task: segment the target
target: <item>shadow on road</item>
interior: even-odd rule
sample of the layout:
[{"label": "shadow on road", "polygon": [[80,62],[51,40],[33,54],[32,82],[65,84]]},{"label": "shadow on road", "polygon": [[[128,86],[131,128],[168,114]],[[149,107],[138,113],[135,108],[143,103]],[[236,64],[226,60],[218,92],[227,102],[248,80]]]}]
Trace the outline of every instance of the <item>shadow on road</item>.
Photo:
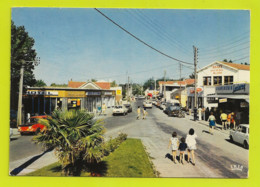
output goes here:
[{"label": "shadow on road", "polygon": [[11,176],[15,176],[17,175],[24,169],[30,165],[41,157],[45,154],[53,150],[53,148],[49,149],[43,152],[42,154],[35,156],[23,164],[16,168],[11,171],[10,174]]}]

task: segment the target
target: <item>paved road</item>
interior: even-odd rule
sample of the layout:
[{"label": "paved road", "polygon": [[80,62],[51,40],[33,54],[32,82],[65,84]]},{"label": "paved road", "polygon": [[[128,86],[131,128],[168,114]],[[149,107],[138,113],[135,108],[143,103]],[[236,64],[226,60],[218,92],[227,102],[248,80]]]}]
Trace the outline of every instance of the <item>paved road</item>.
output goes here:
[{"label": "paved road", "polygon": [[[246,150],[240,146],[233,144],[228,141],[228,135],[219,131],[215,131],[214,136],[207,133],[208,129],[207,127],[191,120],[169,117],[160,110],[156,108],[148,109],[149,114],[146,120],[136,120],[136,110],[137,106],[141,106],[141,101],[134,103],[133,112],[125,116],[119,116],[109,117],[105,119],[105,126],[107,129],[106,137],[115,136],[120,132],[128,133],[128,137],[140,138],[150,155],[155,166],[161,177],[194,177],[235,178],[246,178],[248,171],[248,150]],[[167,147],[172,132],[177,131],[179,139],[183,136],[185,137],[190,128],[194,128],[197,135],[198,135],[197,142],[197,146],[198,148],[195,153],[196,157],[196,166],[189,164],[181,165],[183,164],[175,164],[168,158],[170,151]],[[238,166],[242,166],[243,167],[242,171],[233,169]]]}]

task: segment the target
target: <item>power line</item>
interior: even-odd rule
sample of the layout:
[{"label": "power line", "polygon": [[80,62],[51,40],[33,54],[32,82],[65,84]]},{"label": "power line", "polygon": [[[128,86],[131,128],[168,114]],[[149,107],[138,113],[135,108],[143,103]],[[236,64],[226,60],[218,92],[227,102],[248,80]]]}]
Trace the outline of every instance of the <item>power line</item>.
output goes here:
[{"label": "power line", "polygon": [[111,19],[99,10],[96,8],[94,8],[94,9],[107,19],[117,26],[118,27],[124,31],[128,34],[130,35],[137,40],[150,48],[159,53],[173,60],[186,64],[191,64],[193,63],[185,62],[183,61],[175,58],[168,55],[153,47],[137,37],[133,34],[128,31],[118,24]]},{"label": "power line", "polygon": [[203,56],[207,56],[212,54],[216,54],[216,52],[216,50],[225,50],[235,48],[242,45],[243,44],[249,43],[251,41],[245,41],[247,42],[243,42],[237,45],[231,47],[227,47],[230,45],[226,45],[228,46],[222,48],[222,49],[217,48],[217,49],[214,50],[215,52],[207,53],[203,53],[203,50],[202,52]]},{"label": "power line", "polygon": [[[191,51],[187,50],[182,43],[181,44],[178,40],[174,39],[173,41],[173,37],[165,31],[161,31],[162,25],[157,24],[157,22],[155,22],[152,20],[141,11],[139,9],[135,9],[137,13],[138,14],[149,23],[150,23],[151,26],[152,24],[152,28],[154,24],[155,25],[154,29],[155,29],[159,32],[161,32],[163,36],[172,42],[178,47],[183,50],[186,54],[191,55]],[[173,33],[171,34],[176,38],[177,38]]]},{"label": "power line", "polygon": [[245,59],[250,57],[251,56],[247,56],[245,57],[240,58],[232,61],[235,61],[233,62]]},{"label": "power line", "polygon": [[[205,51],[210,51],[216,49],[214,48],[218,48],[222,46],[228,45],[229,43],[235,43],[235,42],[239,41],[240,41],[247,38],[247,39],[250,37],[246,36],[243,36],[246,34],[250,32],[251,31],[247,31],[237,36],[232,38],[233,39],[228,40],[220,45],[221,46],[210,48],[211,47],[203,48],[199,48]],[[236,41],[234,42],[234,39]],[[241,39],[238,39],[239,38]]]},{"label": "power line", "polygon": [[[150,24],[150,21],[142,17],[141,19],[138,15],[137,15],[128,10],[127,10],[130,14],[138,20],[142,25],[146,25],[149,29],[149,31],[153,31],[156,35],[163,39],[167,41],[172,41],[172,39],[168,37],[169,36],[165,35],[165,33],[160,31],[158,28],[154,27]],[[171,43],[165,43],[172,47],[178,47],[180,51],[184,53],[189,56],[191,55],[187,53],[184,49],[180,47],[175,43],[174,44],[176,45],[174,45]],[[146,20],[148,22],[146,22],[142,20]],[[138,14],[140,15],[139,12]]]},{"label": "power line", "polygon": [[214,56],[204,58],[200,58],[203,60],[207,59],[214,58],[221,56],[223,56],[235,53],[242,50],[250,48],[248,47],[250,46],[247,47],[233,51],[225,54],[221,54]]}]

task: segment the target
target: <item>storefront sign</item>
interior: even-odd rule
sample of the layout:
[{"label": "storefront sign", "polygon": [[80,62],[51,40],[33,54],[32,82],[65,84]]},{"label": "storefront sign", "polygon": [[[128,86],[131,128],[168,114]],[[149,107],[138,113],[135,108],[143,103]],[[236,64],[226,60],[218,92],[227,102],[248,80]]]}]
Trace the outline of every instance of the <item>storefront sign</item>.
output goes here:
[{"label": "storefront sign", "polygon": [[85,92],[83,91],[66,91],[65,93],[65,97],[85,97]]},{"label": "storefront sign", "polygon": [[213,65],[211,70],[210,70],[213,75],[218,75],[223,73],[223,70],[222,65]]},{"label": "storefront sign", "polygon": [[58,95],[58,91],[27,91],[26,94],[29,95],[42,95],[51,96],[55,96],[56,95],[57,96]]},{"label": "storefront sign", "polygon": [[212,97],[207,97],[207,102],[210,103],[218,103],[218,98]]},{"label": "storefront sign", "polygon": [[223,98],[225,99],[219,99],[219,103],[223,103],[227,102],[227,98]]},{"label": "storefront sign", "polygon": [[[188,96],[190,96],[194,97],[194,88],[193,87],[189,87],[188,89],[187,87],[187,92]],[[197,90],[198,97],[202,97],[204,92],[203,89],[204,88],[198,87]]]},{"label": "storefront sign", "polygon": [[249,94],[249,84],[233,84],[235,85],[231,85],[217,86],[216,89],[216,93],[219,94]]},{"label": "storefront sign", "polygon": [[90,96],[94,96],[101,95],[101,92],[96,92],[90,91],[85,93],[87,94],[85,95]]},{"label": "storefront sign", "polygon": [[104,92],[104,95],[112,95],[112,92]]},{"label": "storefront sign", "polygon": [[116,90],[116,95],[122,95],[122,91],[120,90]]}]

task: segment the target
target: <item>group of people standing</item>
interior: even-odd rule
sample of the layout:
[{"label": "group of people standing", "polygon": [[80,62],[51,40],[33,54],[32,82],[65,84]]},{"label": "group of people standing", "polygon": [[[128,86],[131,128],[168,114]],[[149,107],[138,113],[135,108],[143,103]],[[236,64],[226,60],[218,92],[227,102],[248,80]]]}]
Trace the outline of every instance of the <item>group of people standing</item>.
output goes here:
[{"label": "group of people standing", "polygon": [[[220,118],[222,125],[221,123],[222,127],[222,130],[231,129],[231,128],[234,129],[236,128],[236,121],[234,112],[232,112],[228,114],[227,114],[223,112],[222,114],[221,112]],[[213,112],[210,113],[212,114],[208,117],[209,127],[209,133],[212,134],[213,134],[213,129],[215,128],[216,124],[216,119],[214,115],[213,116]]]},{"label": "group of people standing", "polygon": [[[146,117],[148,114],[148,113],[145,107],[143,107],[142,112],[142,119],[146,119]],[[141,110],[140,106],[138,106],[137,111],[137,119],[138,121],[141,117]]]},{"label": "group of people standing", "polygon": [[[195,166],[195,160],[194,151],[197,149],[196,144],[196,140],[197,136],[193,128],[192,127],[189,131],[189,132],[186,137],[182,137],[179,142],[179,140],[177,136],[177,133],[175,132],[172,133],[172,137],[170,139],[168,147],[169,148],[171,147],[173,159],[173,161],[176,165],[177,161],[177,152],[179,149],[179,162],[183,164],[185,164],[185,154],[187,150],[187,157],[188,155],[187,163],[193,163],[191,164]],[[192,157],[192,162],[191,160]]]}]

